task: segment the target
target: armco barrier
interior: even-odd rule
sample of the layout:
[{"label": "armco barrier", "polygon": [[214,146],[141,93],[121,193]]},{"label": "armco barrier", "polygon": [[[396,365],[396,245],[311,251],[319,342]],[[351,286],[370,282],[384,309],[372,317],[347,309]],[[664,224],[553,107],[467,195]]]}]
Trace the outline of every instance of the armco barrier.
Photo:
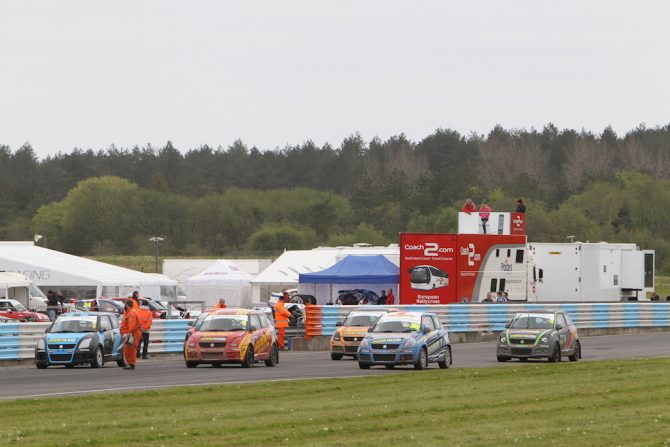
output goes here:
[{"label": "armco barrier", "polygon": [[[649,327],[670,327],[670,303],[662,302],[623,302],[621,303],[518,303],[427,305],[384,306],[378,306],[379,310],[390,307],[400,310],[424,312],[428,311],[437,314],[450,332],[488,332],[501,331],[516,312],[539,310],[561,310],[568,313],[578,328],[626,328]],[[357,309],[357,306],[325,305],[325,306],[308,306],[306,321],[306,338],[332,335],[335,330],[337,322],[342,322],[348,313]]]},{"label": "armco barrier", "polygon": [[[49,327],[50,323],[2,323],[0,327],[0,361],[7,360],[22,360],[34,358],[34,348],[38,339],[44,335],[44,331]],[[188,324],[189,320],[154,320],[150,334],[150,340],[149,353],[177,353],[182,351],[184,338],[189,327]]]}]

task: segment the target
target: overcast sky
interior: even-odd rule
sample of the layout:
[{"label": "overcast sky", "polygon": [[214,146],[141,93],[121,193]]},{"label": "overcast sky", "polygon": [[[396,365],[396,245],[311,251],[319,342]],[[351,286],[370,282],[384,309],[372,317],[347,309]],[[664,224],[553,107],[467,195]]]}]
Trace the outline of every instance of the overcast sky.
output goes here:
[{"label": "overcast sky", "polygon": [[3,0],[0,4],[0,143],[15,149],[29,141],[40,157],[78,147],[100,149],[150,144],[161,146],[170,139],[181,151],[207,144],[226,147],[239,137],[249,146],[270,149],[311,139],[320,145],[326,142],[336,145],[356,130],[367,140],[403,133],[417,141],[441,127],[485,133],[498,123],[508,128],[540,128],[550,121],[558,126],[599,132],[610,123],[620,134],[644,122],[648,127],[670,123],[670,2],[666,1],[409,1],[321,0],[287,1],[160,0],[152,1],[45,1]]}]

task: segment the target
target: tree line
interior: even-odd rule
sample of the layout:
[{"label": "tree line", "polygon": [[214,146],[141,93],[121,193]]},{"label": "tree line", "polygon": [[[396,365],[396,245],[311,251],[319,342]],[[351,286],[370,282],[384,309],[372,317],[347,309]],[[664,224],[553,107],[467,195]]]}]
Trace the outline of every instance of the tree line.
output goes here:
[{"label": "tree line", "polygon": [[276,250],[367,242],[381,245],[396,242],[400,231],[456,231],[456,213],[467,196],[478,202],[486,198],[495,210],[513,210],[515,200],[521,196],[528,205],[528,233],[531,241],[564,241],[567,234],[583,241],[636,242],[642,247],[657,249],[659,269],[670,272],[670,226],[663,214],[669,205],[670,127],[639,127],[619,137],[610,127],[599,134],[557,128],[550,124],[539,130],[507,130],[497,126],[485,135],[466,135],[442,128],[416,143],[401,135],[367,142],[355,133],[336,147],[311,143],[268,150],[249,148],[239,141],[226,148],[203,147],[180,151],[169,142],[163,147],[136,147],[131,149],[79,150],[49,156],[40,160],[28,143],[15,151],[0,145],[0,240],[30,239],[35,232],[46,236],[50,247],[81,255],[139,254],[152,252],[148,238],[156,234],[165,237],[161,252],[174,255],[224,255],[234,253],[269,253]]}]

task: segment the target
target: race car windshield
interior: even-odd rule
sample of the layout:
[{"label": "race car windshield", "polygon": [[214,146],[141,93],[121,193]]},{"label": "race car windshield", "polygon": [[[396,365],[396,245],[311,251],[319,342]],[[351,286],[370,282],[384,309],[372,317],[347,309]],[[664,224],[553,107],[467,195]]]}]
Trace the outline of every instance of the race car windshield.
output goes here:
[{"label": "race car windshield", "polygon": [[352,327],[368,327],[373,326],[375,322],[379,317],[382,313],[365,313],[367,314],[350,315],[346,318],[342,325]]},{"label": "race car windshield", "polygon": [[424,267],[420,267],[412,269],[411,278],[411,282],[416,283],[429,283],[429,272],[428,268]]},{"label": "race car windshield", "polygon": [[227,315],[223,316],[217,315],[213,316],[208,316],[200,326],[199,331],[216,332],[239,331],[245,331],[247,328],[247,315]]},{"label": "race car windshield", "polygon": [[553,315],[523,315],[518,317],[511,323],[510,328],[513,329],[552,329],[554,325],[554,320]]},{"label": "race car windshield", "polygon": [[396,318],[398,317],[391,319],[385,319],[378,321],[374,327],[372,332],[377,333],[406,333],[419,331],[420,325],[420,319],[412,317]]},{"label": "race car windshield", "polygon": [[72,318],[59,318],[52,327],[49,332],[52,333],[72,333],[95,332],[96,328],[96,317],[91,317],[89,318],[76,319]]},{"label": "race car windshield", "polygon": [[27,311],[27,309],[24,305],[19,302],[12,302],[13,307],[18,311],[25,312],[23,311]]}]

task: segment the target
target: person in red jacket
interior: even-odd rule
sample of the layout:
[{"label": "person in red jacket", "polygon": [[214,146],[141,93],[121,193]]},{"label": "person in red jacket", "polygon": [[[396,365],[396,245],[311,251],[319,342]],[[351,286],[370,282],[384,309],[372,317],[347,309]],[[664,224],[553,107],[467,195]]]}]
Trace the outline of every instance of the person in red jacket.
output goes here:
[{"label": "person in red jacket", "polygon": [[483,234],[487,234],[487,229],[486,231],[488,221],[492,210],[485,201],[483,201],[480,207],[479,211],[479,215],[482,223],[483,233]]},{"label": "person in red jacket", "polygon": [[476,205],[473,202],[471,198],[467,198],[469,199],[466,199],[464,206],[463,204],[462,212],[465,212],[469,214],[477,211]]},{"label": "person in red jacket", "polygon": [[[133,308],[133,303],[131,299],[125,302],[123,318],[120,329],[122,336],[124,358],[127,364],[124,369],[131,370],[135,370],[136,358],[136,353],[141,335],[141,326],[139,318],[136,312]],[[132,335],[132,343],[128,343],[129,339]]]},{"label": "person in red jacket", "polygon": [[388,291],[386,304],[390,305],[394,304],[395,298],[393,292],[394,291],[390,288]]},{"label": "person in red jacket", "polygon": [[285,296],[280,297],[274,305],[275,325],[278,331],[278,341],[280,349],[285,349],[285,330],[288,326],[289,318],[291,314],[285,307],[285,303],[287,300]]}]

